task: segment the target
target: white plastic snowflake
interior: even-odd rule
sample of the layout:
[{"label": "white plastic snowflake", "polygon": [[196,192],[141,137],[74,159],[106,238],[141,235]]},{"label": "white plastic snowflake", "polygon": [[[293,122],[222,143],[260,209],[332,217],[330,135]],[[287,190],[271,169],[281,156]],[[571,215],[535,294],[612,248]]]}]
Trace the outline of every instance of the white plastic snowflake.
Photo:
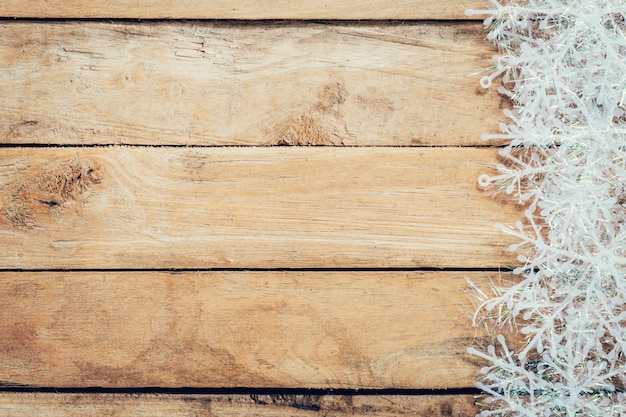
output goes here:
[{"label": "white plastic snowflake", "polygon": [[515,320],[526,339],[519,351],[510,351],[502,337],[498,337],[499,344],[484,351],[468,350],[489,362],[477,386],[487,394],[481,416],[626,416],[626,182],[626,0],[512,0],[493,3],[493,10],[471,10],[467,13],[489,15],[484,24],[489,28],[488,37],[500,50],[494,71],[481,79],[481,85],[487,89],[499,75],[503,79],[498,91],[511,99],[514,109],[505,113],[510,121],[500,126],[501,133],[483,135],[485,140],[505,141],[497,176],[481,176],[478,181],[483,187],[514,196],[517,202],[526,206],[525,222],[518,221],[514,228],[498,225],[500,229],[519,238],[519,244],[513,246],[524,266],[515,269],[521,280],[482,305],[481,310],[506,312],[498,315],[500,322]]}]

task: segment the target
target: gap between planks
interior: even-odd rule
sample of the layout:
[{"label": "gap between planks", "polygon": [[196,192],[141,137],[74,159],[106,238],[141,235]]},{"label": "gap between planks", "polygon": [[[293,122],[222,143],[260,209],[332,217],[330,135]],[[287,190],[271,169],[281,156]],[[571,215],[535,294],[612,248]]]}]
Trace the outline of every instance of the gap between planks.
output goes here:
[{"label": "gap between planks", "polygon": [[22,417],[26,415],[44,415],[50,417],[97,417],[106,416],[185,417],[192,416],[201,417],[222,416],[309,417],[316,416],[385,417],[398,416],[427,417],[474,416],[478,411],[472,395],[422,396],[399,396],[285,395],[140,395],[96,394],[85,395],[75,394],[13,394],[0,394],[0,417]]},{"label": "gap between planks", "polygon": [[506,285],[512,278],[509,274],[446,272],[412,273],[386,272],[239,272],[161,273],[148,271],[128,273],[0,273],[1,315],[0,330],[0,380],[4,386],[29,386],[129,388],[137,387],[262,388],[434,389],[470,387],[478,377],[481,361],[465,352],[468,346],[484,346],[492,341],[483,328],[472,328],[470,316],[477,294],[466,278],[487,294],[492,285]]},{"label": "gap between planks", "polygon": [[239,24],[231,22],[0,22],[0,144],[84,144],[197,145],[207,146],[244,145],[425,146],[486,146],[479,136],[486,131],[496,131],[504,109],[510,105],[494,91],[479,87],[479,77],[491,65],[494,52],[479,24],[463,22],[354,22],[350,23],[272,22]]},{"label": "gap between planks", "polygon": [[313,19],[408,19],[416,20],[478,19],[478,16],[466,16],[464,12],[467,8],[484,8],[486,2],[482,0],[396,0],[392,2],[385,0],[261,0],[214,0],[210,1],[188,0],[153,0],[149,2],[139,2],[132,0],[48,0],[44,2],[33,0],[3,0],[0,4],[0,16],[9,17],[52,18],[118,18],[141,19]]}]

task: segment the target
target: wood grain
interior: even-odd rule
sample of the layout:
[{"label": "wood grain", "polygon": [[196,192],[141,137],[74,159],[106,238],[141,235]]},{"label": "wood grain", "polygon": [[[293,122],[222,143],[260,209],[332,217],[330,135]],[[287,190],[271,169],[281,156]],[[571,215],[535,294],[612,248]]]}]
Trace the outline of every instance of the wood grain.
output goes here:
[{"label": "wood grain", "polygon": [[478,23],[364,23],[338,24],[268,22],[260,23],[190,22],[156,23],[42,22],[3,22],[0,28],[0,144],[112,144],[256,145],[437,146],[484,146],[479,136],[486,131],[496,131],[505,104],[493,89],[487,91],[479,87],[480,73],[492,64],[493,51]]},{"label": "wood grain", "polygon": [[465,16],[464,11],[468,8],[484,8],[487,2],[483,0],[345,0],[334,1],[324,0],[152,0],[137,1],[133,0],[48,0],[44,1],[32,0],[3,0],[0,4],[0,16],[7,17],[62,18],[86,18],[181,19],[409,19],[417,20],[422,19],[459,19],[478,18]]},{"label": "wood grain", "polygon": [[51,417],[100,417],[105,416],[162,417],[210,417],[214,416],[295,417],[327,416],[380,417],[403,416],[422,417],[473,417],[478,411],[473,403],[474,399],[471,395],[413,396],[392,395],[383,396],[303,395],[132,395],[110,394],[37,394],[3,393],[0,397],[0,417],[46,416]]},{"label": "wood grain", "polygon": [[523,216],[518,207],[494,201],[476,185],[479,174],[491,171],[497,157],[497,150],[465,148],[341,148],[321,147],[241,148],[204,148],[105,147],[99,148],[5,149],[0,159],[0,243],[4,249],[0,254],[0,268],[19,269],[282,268],[428,267],[481,268],[518,265],[507,245],[517,241],[495,229],[494,222],[510,224]]},{"label": "wood grain", "polygon": [[84,272],[50,273],[0,272],[0,380],[3,385],[70,387],[168,387],[349,388],[447,388],[472,386],[479,373],[480,361],[466,352],[467,346],[484,345],[491,340],[470,325],[473,297],[466,276],[487,292],[490,279],[499,280],[498,273],[426,272]]}]

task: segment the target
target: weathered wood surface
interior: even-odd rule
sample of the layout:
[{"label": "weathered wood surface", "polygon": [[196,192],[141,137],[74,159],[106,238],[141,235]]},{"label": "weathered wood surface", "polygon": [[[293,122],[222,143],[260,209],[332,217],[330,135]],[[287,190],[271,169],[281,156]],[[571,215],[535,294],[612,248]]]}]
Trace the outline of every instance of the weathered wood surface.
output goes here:
[{"label": "weathered wood surface", "polygon": [[457,19],[479,18],[465,16],[464,11],[468,8],[484,8],[487,2],[483,0],[310,0],[151,0],[144,1],[124,0],[4,0],[0,4],[0,16],[7,17],[60,18],[85,18],[186,19],[404,19],[418,20],[423,19]]},{"label": "weathered wood surface", "polygon": [[316,416],[339,417],[347,416],[362,417],[382,417],[401,416],[424,417],[473,417],[477,411],[471,395],[411,396],[283,395],[133,395],[109,394],[31,394],[5,393],[0,396],[0,417],[46,416],[51,417],[92,417],[113,416],[152,417],[156,416],[183,417],[243,416],[248,417],[312,417]]},{"label": "weathered wood surface", "polygon": [[507,245],[517,241],[495,229],[494,222],[512,223],[523,215],[514,204],[504,205],[489,198],[477,185],[478,174],[491,171],[498,152],[492,149],[458,148],[347,148],[316,147],[244,148],[233,147],[211,148],[98,147],[94,148],[4,149],[0,161],[0,238],[4,247],[0,255],[0,269],[281,268],[428,267],[476,268],[507,267],[518,263]]},{"label": "weathered wood surface", "polygon": [[[69,22],[3,22],[0,28],[0,144],[103,144],[267,145],[282,144],[307,145],[403,146],[428,145],[445,146],[484,145],[479,136],[486,131],[496,131],[504,104],[493,88],[488,91],[479,88],[480,71],[492,65],[493,50],[485,40],[480,24],[456,23],[276,23],[248,24],[209,22],[135,23]],[[359,3],[359,10],[368,10],[368,6]],[[129,8],[111,6],[122,11]]]},{"label": "weathered wood surface", "polygon": [[471,326],[473,295],[466,276],[487,292],[490,279],[499,280],[498,273],[432,272],[147,272],[5,272],[0,274],[0,380],[3,385],[70,387],[192,387],[327,388],[448,388],[472,386],[478,375],[480,363],[466,352],[468,346],[487,343],[489,339]]},{"label": "weathered wood surface", "polygon": [[[473,386],[481,364],[466,353],[467,346],[488,343],[484,332],[470,328],[468,315],[474,310],[466,276],[487,290],[489,274],[473,272],[157,272],[153,268],[403,268],[426,267],[481,268],[516,264],[506,247],[513,241],[492,228],[494,222],[512,223],[522,215],[516,207],[495,202],[476,187],[476,177],[495,165],[496,152],[488,149],[432,149],[427,146],[481,146],[480,133],[496,129],[505,103],[494,92],[478,89],[478,80],[494,55],[478,22],[123,22],[3,20],[0,29],[0,144],[16,147],[0,149],[0,270],[0,386],[55,387],[176,387],[343,388],[448,388]],[[67,416],[113,415],[178,416],[474,416],[472,396],[158,395],[3,393],[0,397],[0,417],[32,415]],[[178,19],[463,19],[463,9],[482,6],[482,0],[251,1],[7,0],[0,2],[0,17]],[[24,144],[257,145],[411,146],[416,148],[139,148],[119,147],[26,149]],[[8,269],[118,269],[135,272],[12,272]]]}]

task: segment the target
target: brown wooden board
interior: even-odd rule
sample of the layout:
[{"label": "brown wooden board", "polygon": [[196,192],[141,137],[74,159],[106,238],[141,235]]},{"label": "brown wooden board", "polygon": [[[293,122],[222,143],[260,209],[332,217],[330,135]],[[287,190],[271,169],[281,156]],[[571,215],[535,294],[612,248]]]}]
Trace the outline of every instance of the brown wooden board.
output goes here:
[{"label": "brown wooden board", "polygon": [[467,347],[490,343],[483,330],[471,328],[471,316],[477,295],[467,281],[468,277],[487,294],[492,281],[500,283],[500,274],[481,272],[159,272],[0,272],[0,381],[3,386],[96,387],[195,387],[210,388],[235,387],[280,388],[457,388],[472,386],[479,374],[480,362],[466,352]]},{"label": "brown wooden board", "polygon": [[[465,350],[492,342],[486,330],[469,326],[477,294],[466,278],[490,295],[492,281],[504,285],[511,275],[469,269],[507,267],[518,263],[506,247],[516,240],[495,230],[494,222],[510,224],[523,217],[519,207],[494,200],[476,186],[478,175],[493,170],[498,154],[479,139],[481,133],[496,130],[506,104],[493,90],[483,91],[477,82],[493,63],[493,51],[476,16],[464,17],[464,8],[485,6],[482,0],[353,1],[65,0],[1,0],[0,17],[36,18],[0,21],[0,252],[0,417],[17,416],[364,416],[472,416],[478,411],[470,395],[291,395],[301,388],[396,389],[463,388],[473,386],[483,364]],[[206,388],[219,395],[145,394],[152,386],[178,393],[180,387]],[[41,388],[76,388],[63,394],[35,392]],[[100,387],[145,393],[137,395],[108,394]],[[415,271],[411,268],[453,268],[461,271]],[[324,147],[276,147],[271,145],[332,145]],[[235,19],[197,21],[144,19]]]},{"label": "brown wooden board", "polygon": [[339,417],[383,417],[400,416],[423,417],[472,417],[478,412],[473,403],[475,399],[470,395],[413,396],[399,395],[372,396],[324,395],[146,395],[98,394],[33,394],[7,393],[0,395],[0,417],[46,416],[51,417],[100,417],[104,416],[127,417],[152,417],[156,416],[179,417],[211,417],[215,416],[250,417],[311,417],[316,416]]},{"label": "brown wooden board", "polygon": [[372,23],[330,24],[291,22],[258,23],[190,22],[155,23],[53,22],[18,22],[0,21],[0,144],[123,144],[246,145],[447,146],[485,146],[479,135],[496,130],[505,104],[493,90],[479,88],[479,78],[492,64],[493,51],[477,23]]},{"label": "brown wooden board", "polygon": [[483,0],[381,0],[248,0],[150,0],[146,1],[124,0],[3,0],[0,4],[0,16],[10,17],[61,18],[82,18],[185,19],[414,19],[454,19],[481,18],[477,16],[466,16],[464,12],[468,8],[484,8],[489,4]]},{"label": "brown wooden board", "polygon": [[0,158],[0,236],[4,249],[0,254],[0,268],[29,269],[272,268],[443,268],[483,268],[516,266],[515,256],[507,247],[517,239],[498,231],[493,224],[498,221],[510,224],[522,216],[519,207],[496,202],[477,186],[478,175],[491,171],[498,152],[491,149],[457,148],[341,148],[321,147],[243,148],[202,148],[104,147],[100,148],[4,149]]}]

